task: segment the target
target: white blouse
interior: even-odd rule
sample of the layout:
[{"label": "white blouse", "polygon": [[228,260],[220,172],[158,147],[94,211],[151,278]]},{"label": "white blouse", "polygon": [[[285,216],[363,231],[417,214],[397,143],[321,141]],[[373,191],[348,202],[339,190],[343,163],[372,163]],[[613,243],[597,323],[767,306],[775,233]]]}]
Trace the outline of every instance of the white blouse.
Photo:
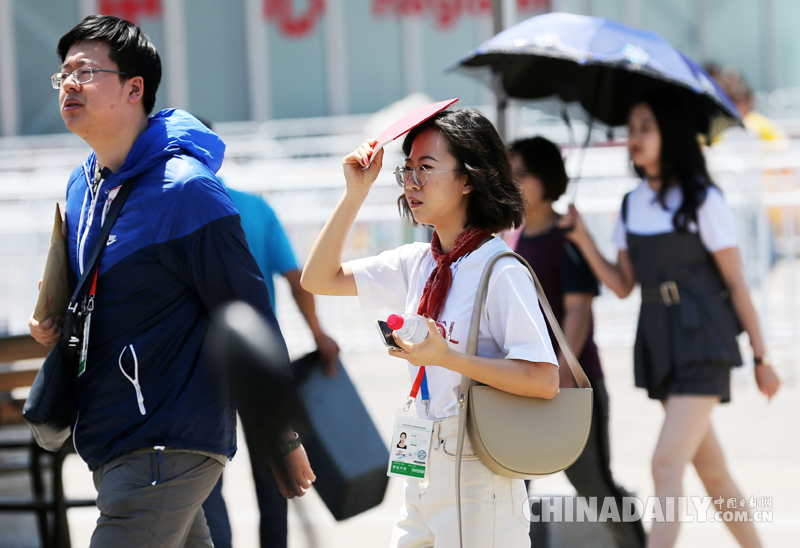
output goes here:
[{"label": "white blouse", "polygon": [[[673,218],[683,199],[681,188],[674,186],[667,192],[666,199],[667,209],[665,210],[657,198],[657,193],[643,180],[638,187],[629,194],[627,209],[627,222],[623,222],[621,208],[611,240],[619,250],[627,251],[626,231],[639,235],[650,235],[674,232]],[[735,218],[731,209],[724,201],[721,191],[715,187],[709,187],[705,200],[697,211],[698,223],[690,222],[688,228],[692,232],[699,232],[702,243],[710,253],[738,246]]]},{"label": "white blouse", "polygon": [[[483,357],[557,363],[544,318],[540,309],[533,282],[528,270],[516,259],[505,257],[496,262],[489,280],[485,304],[482,311],[478,342],[478,355]],[[350,262],[357,288],[359,301],[363,310],[389,309],[401,313],[415,313],[425,285],[436,263],[430,250],[430,243],[413,243],[370,257]],[[478,284],[486,262],[499,251],[509,250],[504,242],[496,237],[451,265],[452,282],[438,322],[450,347],[458,352],[465,352]],[[419,396],[415,404],[419,417],[440,420],[458,414],[457,397],[462,375],[438,366],[426,367],[431,402],[427,417]],[[408,363],[410,388],[419,368]]]}]

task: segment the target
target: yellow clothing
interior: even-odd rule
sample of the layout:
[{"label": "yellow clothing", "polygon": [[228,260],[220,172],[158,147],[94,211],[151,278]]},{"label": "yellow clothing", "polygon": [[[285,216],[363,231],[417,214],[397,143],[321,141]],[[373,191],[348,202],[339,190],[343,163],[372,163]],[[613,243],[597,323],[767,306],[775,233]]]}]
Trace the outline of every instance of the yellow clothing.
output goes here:
[{"label": "yellow clothing", "polygon": [[751,112],[743,117],[744,127],[750,132],[758,136],[760,139],[768,141],[781,140],[786,140],[788,137],[785,131],[773,121],[765,116],[756,112]]}]

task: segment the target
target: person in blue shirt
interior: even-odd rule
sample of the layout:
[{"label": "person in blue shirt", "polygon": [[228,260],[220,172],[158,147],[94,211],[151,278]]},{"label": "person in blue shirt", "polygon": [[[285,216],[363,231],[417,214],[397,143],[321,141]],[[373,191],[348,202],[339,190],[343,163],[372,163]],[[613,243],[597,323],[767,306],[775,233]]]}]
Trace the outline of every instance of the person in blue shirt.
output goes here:
[{"label": "person in blue shirt", "polygon": [[[234,206],[239,212],[248,245],[266,281],[273,309],[276,302],[273,275],[283,275],[289,283],[293,297],[312,332],[322,362],[326,364],[328,374],[332,375],[335,371],[339,349],[335,341],[322,330],[316,314],[314,296],[300,286],[301,274],[287,235],[271,206],[262,197],[228,188],[227,189]],[[269,467],[265,464],[268,460],[266,455],[253,454],[257,449],[256,444],[251,444],[248,439],[253,475],[261,518],[259,532],[261,548],[286,548],[288,540],[287,517],[288,509],[286,499],[281,494]],[[222,493],[222,476],[203,505],[204,510],[215,548],[230,548],[232,544],[232,532],[225,502]]]},{"label": "person in blue shirt", "polygon": [[[89,16],[61,38],[57,50],[62,65],[51,80],[66,127],[93,148],[87,160],[73,171],[65,190],[69,282],[73,289],[86,270],[110,204],[123,184],[135,184],[115,223],[98,265],[91,325],[84,369],[76,379],[72,434],[76,451],[92,470],[100,513],[90,546],[124,548],[161,546],[197,548],[213,546],[201,505],[236,451],[236,412],[231,396],[221,387],[218,368],[206,358],[206,333],[213,309],[230,300],[243,300],[258,311],[276,334],[276,352],[288,358],[263,277],[247,245],[236,209],[215,173],[223,161],[225,146],[219,137],[186,112],[170,108],[150,117],[161,76],[160,58],[149,38],[134,24],[111,16]],[[315,478],[303,449],[289,431],[281,449],[289,475],[279,479],[284,496],[301,496]],[[62,337],[62,318],[52,316],[42,321],[28,320],[32,337],[50,347]]]},{"label": "person in blue shirt", "polygon": [[271,206],[261,197],[226,187],[234,206],[238,210],[249,247],[263,275],[269,291],[270,300],[274,311],[276,302],[273,275],[280,275],[286,278],[296,303],[311,331],[322,360],[327,366],[329,375],[334,374],[339,348],[335,341],[322,330],[316,314],[314,296],[302,288],[300,284],[301,271],[296,260],[288,237]]}]

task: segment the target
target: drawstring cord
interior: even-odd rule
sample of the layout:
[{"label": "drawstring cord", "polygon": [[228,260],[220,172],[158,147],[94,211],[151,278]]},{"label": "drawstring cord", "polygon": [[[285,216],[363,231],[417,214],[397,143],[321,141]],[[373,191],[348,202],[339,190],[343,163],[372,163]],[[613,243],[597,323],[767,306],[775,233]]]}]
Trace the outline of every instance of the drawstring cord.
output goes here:
[{"label": "drawstring cord", "polygon": [[[156,460],[151,470],[150,476],[151,484],[153,486],[163,481],[164,469],[163,459],[162,454],[162,450],[166,448],[163,446],[155,446],[154,448],[157,454]],[[154,473],[157,467],[159,467],[159,476],[158,480],[154,480]]]},{"label": "drawstring cord", "polygon": [[[141,415],[145,415],[146,413],[143,396],[139,382],[138,375],[138,359],[132,344],[123,348],[118,360],[119,369],[120,369],[125,377],[131,382],[135,389],[137,403]],[[122,364],[122,359],[125,353],[129,349],[131,351],[134,363],[134,377],[131,377],[125,370]]]}]

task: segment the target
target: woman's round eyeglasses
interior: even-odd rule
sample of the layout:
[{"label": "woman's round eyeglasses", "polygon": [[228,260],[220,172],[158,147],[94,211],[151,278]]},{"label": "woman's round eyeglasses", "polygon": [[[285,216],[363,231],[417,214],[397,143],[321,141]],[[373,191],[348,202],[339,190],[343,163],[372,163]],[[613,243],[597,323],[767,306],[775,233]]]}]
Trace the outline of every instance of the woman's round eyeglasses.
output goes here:
[{"label": "woman's round eyeglasses", "polygon": [[413,168],[405,166],[398,166],[394,172],[397,184],[404,189],[412,178],[416,186],[423,187],[427,182],[427,176],[431,173],[440,173],[462,171],[462,169],[444,170],[429,170],[423,166],[420,165]]},{"label": "woman's round eyeglasses", "polygon": [[76,84],[82,85],[92,81],[94,72],[100,72],[118,74],[128,76],[128,74],[123,72],[87,67],[82,67],[70,72],[65,72],[57,73],[51,76],[51,84],[54,89],[59,90],[63,84],[64,81],[71,75]]}]

